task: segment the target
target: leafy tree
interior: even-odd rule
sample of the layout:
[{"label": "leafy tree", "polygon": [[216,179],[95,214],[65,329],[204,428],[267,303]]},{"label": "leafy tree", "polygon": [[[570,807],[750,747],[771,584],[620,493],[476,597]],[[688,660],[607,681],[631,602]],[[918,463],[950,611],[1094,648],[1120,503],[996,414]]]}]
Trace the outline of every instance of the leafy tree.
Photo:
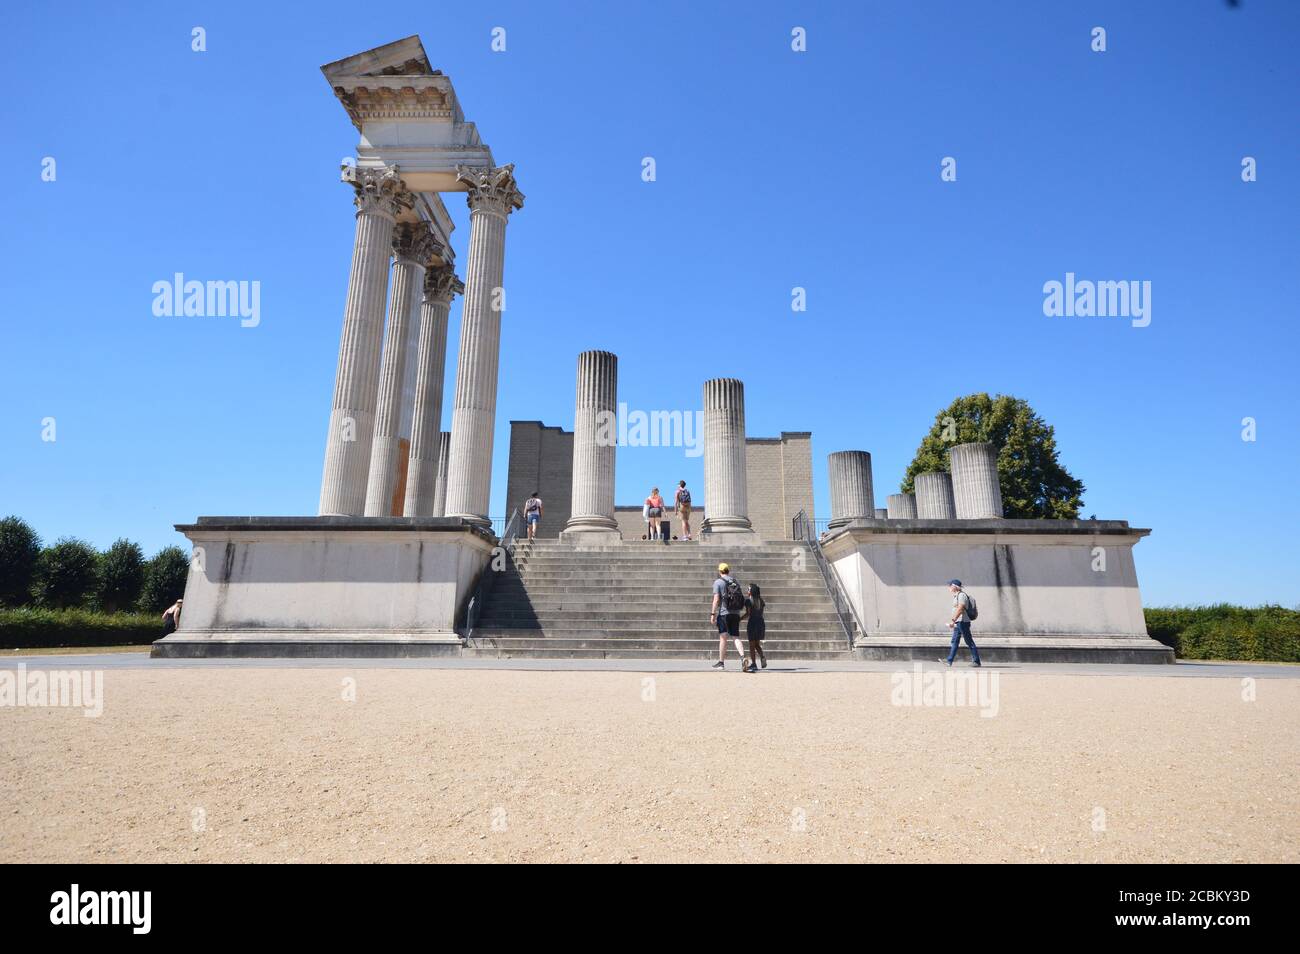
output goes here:
[{"label": "leafy tree", "polygon": [[83,606],[97,588],[98,552],[84,541],[65,537],[56,541],[54,545],[43,550],[38,561],[34,591],[38,601],[43,605],[58,608]]},{"label": "leafy tree", "polygon": [[99,605],[106,612],[115,612],[134,608],[140,596],[144,582],[145,564],[143,552],[139,544],[123,539],[118,540],[101,555],[99,562]]},{"label": "leafy tree", "polygon": [[1053,427],[1047,424],[1025,400],[1005,395],[990,396],[985,392],[958,398],[938,414],[907,469],[902,485],[902,492],[913,492],[914,480],[919,473],[950,470],[948,450],[957,443],[990,442],[996,447],[998,472],[1005,517],[1014,518],[1076,519],[1081,508],[1084,485],[1059,463]]},{"label": "leafy tree", "polygon": [[147,611],[162,612],[183,595],[190,564],[189,558],[184,550],[177,546],[168,546],[159,551],[146,565],[144,583],[139,602],[140,608]]},{"label": "leafy tree", "polygon": [[32,584],[35,576],[41,550],[40,538],[27,523],[17,516],[9,516],[0,521],[0,605],[19,606],[30,602]]}]

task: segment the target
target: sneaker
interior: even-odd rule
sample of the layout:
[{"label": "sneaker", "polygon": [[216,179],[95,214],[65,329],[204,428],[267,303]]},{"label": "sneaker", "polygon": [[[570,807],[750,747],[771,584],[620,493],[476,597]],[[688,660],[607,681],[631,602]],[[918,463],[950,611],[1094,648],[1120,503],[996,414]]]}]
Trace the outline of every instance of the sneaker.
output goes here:
[{"label": "sneaker", "polygon": [[711,668],[715,670],[722,670],[726,668],[724,662],[720,661],[714,664]]},{"label": "sneaker", "polygon": [[945,658],[941,658],[937,660],[937,661],[946,666],[951,668],[952,662]]},{"label": "sneaker", "polygon": [[981,668],[982,664],[978,661],[974,661],[972,664],[972,668]]}]

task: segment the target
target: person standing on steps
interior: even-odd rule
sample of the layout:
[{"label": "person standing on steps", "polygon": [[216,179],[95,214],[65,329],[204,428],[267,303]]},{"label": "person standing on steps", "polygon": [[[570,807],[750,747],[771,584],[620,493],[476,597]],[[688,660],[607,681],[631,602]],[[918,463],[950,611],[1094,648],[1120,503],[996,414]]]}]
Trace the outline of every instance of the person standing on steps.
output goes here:
[{"label": "person standing on steps", "polygon": [[746,637],[749,648],[749,673],[756,673],[760,662],[763,669],[767,668],[767,661],[762,645],[765,634],[765,621],[764,616],[765,602],[761,595],[760,587],[756,584],[750,584],[745,602]]},{"label": "person standing on steps", "polygon": [[527,524],[527,537],[531,542],[535,537],[536,531],[543,513],[543,503],[535,490],[525,503],[525,516]]},{"label": "person standing on steps", "polygon": [[733,639],[742,663],[742,672],[747,670],[745,651],[739,636],[739,621],[745,606],[745,598],[739,583],[730,574],[729,565],[724,562],[717,565],[718,578],[713,582],[710,622],[715,623],[719,634],[719,658],[712,668],[716,670],[724,670],[728,638]]},{"label": "person standing on steps", "polygon": [[658,488],[654,487],[645,501],[644,511],[646,515],[648,527],[648,537],[651,541],[660,539],[661,533],[660,519],[663,514],[664,502]]},{"label": "person standing on steps", "polygon": [[964,590],[960,580],[954,579],[949,582],[949,589],[953,596],[953,611],[947,626],[952,630],[950,649],[947,658],[940,661],[951,667],[959,648],[960,640],[964,638],[971,654],[973,667],[981,667],[981,663],[979,653],[971,633],[971,620],[977,617],[978,611],[976,603]]},{"label": "person standing on steps", "polygon": [[692,509],[691,493],[686,487],[686,482],[681,480],[675,494],[675,509],[680,517],[682,528],[682,540],[691,540],[690,518]]}]

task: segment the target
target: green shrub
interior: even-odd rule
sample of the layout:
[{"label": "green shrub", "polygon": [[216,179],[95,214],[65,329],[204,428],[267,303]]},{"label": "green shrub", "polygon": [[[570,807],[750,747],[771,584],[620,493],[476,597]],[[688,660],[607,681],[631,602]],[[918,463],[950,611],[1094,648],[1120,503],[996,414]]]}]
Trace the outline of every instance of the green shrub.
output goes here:
[{"label": "green shrub", "polygon": [[95,591],[97,582],[98,552],[85,542],[71,538],[60,538],[54,545],[43,550],[38,561],[34,591],[38,603],[44,607],[59,608],[82,606]]},{"label": "green shrub", "polygon": [[19,606],[29,603],[31,599],[31,589],[35,576],[41,550],[40,538],[27,523],[17,516],[9,516],[0,521],[0,605]]},{"label": "green shrub", "polygon": [[1300,612],[1275,605],[1245,607],[1218,604],[1200,607],[1149,608],[1145,610],[1148,632],[1159,641],[1174,648],[1178,657],[1186,659],[1227,659],[1247,661],[1300,662]]},{"label": "green shrub", "polygon": [[116,612],[133,609],[139,600],[143,587],[145,572],[145,564],[143,552],[139,544],[123,539],[118,540],[100,556],[98,571],[98,603],[100,608],[107,612]]},{"label": "green shrub", "polygon": [[189,568],[189,556],[178,546],[169,546],[159,551],[146,565],[144,584],[139,601],[140,610],[161,613],[183,596]]},{"label": "green shrub", "polygon": [[145,645],[162,636],[162,620],[153,614],[127,613],[110,614],[77,608],[59,609],[25,607],[0,610],[0,648],[40,648],[124,645]]}]

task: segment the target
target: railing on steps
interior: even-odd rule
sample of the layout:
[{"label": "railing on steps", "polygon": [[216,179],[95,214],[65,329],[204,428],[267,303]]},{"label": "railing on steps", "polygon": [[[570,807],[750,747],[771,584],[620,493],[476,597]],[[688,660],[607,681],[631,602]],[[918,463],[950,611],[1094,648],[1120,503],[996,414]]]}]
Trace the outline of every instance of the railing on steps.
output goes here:
[{"label": "railing on steps", "polygon": [[505,558],[502,569],[509,564],[522,522],[520,511],[516,507],[505,522],[498,539],[498,544],[488,563],[480,574],[474,593],[467,604],[463,629],[464,639],[472,641],[474,631],[478,624],[483,608],[497,577],[501,571],[494,568],[495,561],[501,556]]},{"label": "railing on steps", "polygon": [[861,624],[834,570],[829,564],[821,550],[816,522],[809,518],[803,509],[792,520],[792,535],[795,540],[806,542],[809,546],[833,603],[849,649],[854,647],[854,628],[859,633],[865,634],[865,629]]}]

